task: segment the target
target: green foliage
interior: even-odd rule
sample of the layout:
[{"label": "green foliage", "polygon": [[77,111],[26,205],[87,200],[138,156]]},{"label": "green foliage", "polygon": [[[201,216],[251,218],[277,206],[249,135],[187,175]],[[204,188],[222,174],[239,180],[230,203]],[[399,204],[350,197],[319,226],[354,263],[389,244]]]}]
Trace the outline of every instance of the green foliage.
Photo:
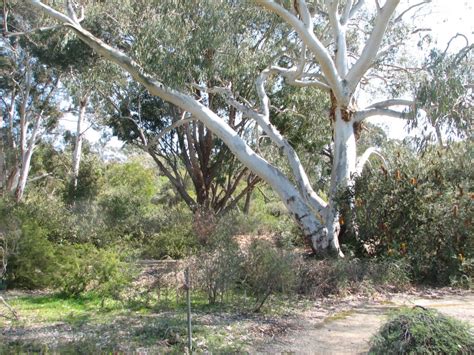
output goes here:
[{"label": "green foliage", "polygon": [[103,185],[105,182],[103,177],[104,173],[104,165],[97,155],[87,154],[83,153],[78,178],[78,184],[75,189],[69,176],[66,178],[70,181],[66,184],[65,197],[65,201],[68,203],[72,203],[75,201],[89,201],[94,200],[104,187]]},{"label": "green foliage", "polygon": [[4,232],[9,244],[7,275],[9,286],[27,288],[56,288],[68,295],[77,295],[92,289],[103,295],[116,295],[131,279],[131,269],[126,261],[129,253],[110,245],[106,248],[100,249],[89,243],[84,243],[79,232],[84,233],[76,224],[77,220],[74,215],[69,212],[61,202],[53,198],[44,198],[30,194],[28,203],[12,206],[1,215],[17,223],[4,224],[9,228]]},{"label": "green foliage", "polygon": [[134,161],[123,164],[114,164],[108,167],[104,177],[107,182],[107,186],[99,198],[99,204],[104,212],[106,221],[111,226],[119,224],[123,226],[128,226],[129,233],[135,227],[140,224],[140,220],[148,213],[152,206],[151,201],[152,197],[157,193],[157,181],[155,173],[152,169],[146,168],[137,161]]},{"label": "green foliage", "polygon": [[[330,122],[327,118],[327,112],[330,107],[329,97],[319,89],[311,88],[297,88],[293,86],[286,85],[272,97],[272,105],[275,107],[272,112],[271,121],[288,140],[292,146],[306,153],[319,153],[327,142],[327,137],[330,133],[331,128]],[[315,135],[314,126],[318,126],[318,131]],[[287,109],[292,106],[294,109]]]},{"label": "green foliage", "polygon": [[93,291],[102,297],[111,297],[118,298],[122,290],[131,282],[134,275],[134,267],[124,251],[116,248],[98,249],[92,245],[88,244],[67,245],[59,249],[58,264],[55,274],[54,286],[65,296],[78,296],[87,291]]},{"label": "green foliage", "polygon": [[474,242],[474,233],[472,225],[472,185],[473,173],[469,157],[472,151],[472,143],[465,142],[452,145],[445,149],[432,148],[419,157],[406,150],[399,149],[396,156],[389,160],[390,172],[383,169],[367,170],[363,177],[357,181],[355,189],[355,199],[357,218],[359,225],[359,240],[351,239],[358,255],[387,256],[405,259],[409,262],[414,280],[439,284],[448,284],[452,278],[463,278],[472,279],[472,268],[467,267],[473,258]]},{"label": "green foliage", "polygon": [[28,288],[42,288],[50,286],[54,278],[53,274],[56,268],[56,246],[47,239],[47,231],[32,221],[23,221],[21,228],[21,235],[17,242],[15,249],[11,255],[7,271],[8,283],[13,286]]},{"label": "green foliage", "polygon": [[[473,79],[473,74],[474,62],[473,51],[474,47],[471,45],[463,48],[456,53],[450,54],[445,50],[433,49],[430,53],[425,62],[425,72],[421,79],[417,81],[416,95],[419,106],[426,111],[427,119],[431,125],[440,131],[442,130],[448,133],[447,139],[450,140],[454,137],[465,138],[469,138],[471,131],[471,121],[473,114],[472,90],[469,86]],[[410,127],[415,128],[418,124],[418,120],[412,120]],[[426,142],[431,137],[425,137]],[[438,135],[438,139],[443,138]]]},{"label": "green foliage", "polygon": [[[257,11],[253,5],[239,2],[226,2],[217,4],[212,1],[202,1],[197,8],[195,3],[152,1],[122,1],[119,12],[112,2],[98,3],[88,8],[90,14],[84,26],[91,29],[93,33],[120,48],[126,50],[149,72],[160,73],[160,79],[169,85],[181,87],[188,82],[207,82],[216,78],[218,72],[221,79],[231,79],[236,86],[254,81],[247,78],[255,74],[264,54],[261,48],[257,49],[255,45],[255,37],[263,35],[272,24],[269,17]],[[102,13],[110,13],[114,19],[103,18]],[[274,42],[270,35],[267,42]],[[157,38],[160,45],[155,45]],[[120,30],[116,21],[121,24]],[[164,66],[169,69],[163,71]],[[270,43],[267,48],[272,48]]]},{"label": "green foliage", "polygon": [[421,307],[415,307],[411,309],[403,309],[393,314],[391,318],[372,339],[369,354],[469,354],[474,352],[474,338],[470,330],[469,325],[453,318],[438,313],[437,311],[425,309]]},{"label": "green foliage", "polygon": [[144,242],[142,256],[148,258],[161,259],[166,257],[170,257],[174,259],[179,259],[189,255],[199,247],[198,241],[193,232],[192,221],[192,213],[181,205],[169,209],[161,211],[157,221],[159,232],[149,236]]},{"label": "green foliage", "polygon": [[130,282],[133,275],[133,269],[127,261],[127,254],[115,248],[99,249],[90,244],[61,245],[48,241],[46,231],[32,222],[22,224],[21,236],[18,241],[14,252],[11,256],[7,271],[8,281],[11,286],[30,288],[53,288],[57,289],[67,296],[77,296],[87,291],[93,290],[102,296],[116,296]]}]

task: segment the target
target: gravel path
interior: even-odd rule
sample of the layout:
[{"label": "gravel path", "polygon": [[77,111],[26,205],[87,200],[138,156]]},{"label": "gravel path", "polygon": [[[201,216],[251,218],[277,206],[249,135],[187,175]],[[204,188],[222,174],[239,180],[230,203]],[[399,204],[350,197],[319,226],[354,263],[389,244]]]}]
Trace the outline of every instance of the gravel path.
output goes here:
[{"label": "gravel path", "polygon": [[303,354],[362,354],[367,353],[369,346],[369,341],[371,337],[385,321],[387,313],[392,309],[402,306],[410,307],[418,305],[428,308],[433,308],[443,313],[470,322],[474,328],[474,293],[463,292],[458,294],[426,294],[422,296],[414,294],[406,294],[394,295],[389,301],[379,302],[370,302],[359,304],[354,304],[351,308],[337,312],[330,316],[322,317],[315,311],[299,323],[298,330],[290,331],[286,336],[260,345],[250,352],[256,354],[275,354],[280,353]]}]

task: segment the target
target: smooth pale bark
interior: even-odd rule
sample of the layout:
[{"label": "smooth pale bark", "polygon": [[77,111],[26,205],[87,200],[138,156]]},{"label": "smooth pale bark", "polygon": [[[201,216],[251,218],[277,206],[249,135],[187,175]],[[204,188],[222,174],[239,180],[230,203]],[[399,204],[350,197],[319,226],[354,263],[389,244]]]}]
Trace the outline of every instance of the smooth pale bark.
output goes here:
[{"label": "smooth pale bark", "polygon": [[20,174],[18,185],[15,192],[15,197],[17,202],[21,201],[23,197],[31,165],[31,160],[36,144],[41,118],[41,116],[38,116],[35,121],[33,130],[27,146],[25,142],[24,152],[21,165]]},{"label": "smooth pale bark", "polygon": [[72,181],[74,192],[75,193],[77,189],[80,167],[82,152],[83,134],[85,119],[86,110],[88,99],[87,95],[81,99],[79,103],[79,113],[78,120],[76,128],[76,132],[75,143],[72,160],[73,169],[72,174]]},{"label": "smooth pale bark", "polygon": [[[346,31],[349,21],[362,6],[364,1],[346,1],[341,11],[338,1],[327,0],[325,4],[329,25],[335,46],[334,56],[330,54],[313,32],[312,18],[308,19],[307,8],[304,0],[294,1],[296,15],[287,10],[280,4],[270,0],[257,0],[263,7],[277,14],[293,29],[297,32],[303,44],[302,49],[311,51],[320,67],[330,89],[332,105],[330,115],[332,119],[333,131],[333,153],[331,183],[329,194],[329,199],[324,220],[328,233],[328,240],[333,249],[339,250],[338,236],[341,220],[338,211],[337,195],[338,191],[352,187],[357,172],[356,135],[355,129],[360,121],[372,115],[383,111],[391,115],[399,115],[401,113],[384,108],[396,104],[407,104],[398,100],[387,101],[383,107],[378,106],[372,107],[360,113],[356,112],[356,104],[353,96],[363,76],[376,60],[379,49],[390,19],[400,0],[386,0],[383,7],[377,7],[377,15],[370,35],[357,61],[350,67],[346,38]],[[294,77],[293,83],[300,78]],[[351,208],[352,203],[348,201]]]},{"label": "smooth pale bark", "polygon": [[340,218],[338,210],[338,204],[336,200],[338,191],[352,186],[354,181],[353,176],[356,166],[356,139],[354,131],[353,123],[349,115],[350,113],[337,106],[334,110],[334,120],[333,124],[334,130],[334,134],[333,161],[331,175],[331,181],[329,197],[329,202],[325,218],[326,226],[328,233],[328,237],[331,247],[336,250],[340,250],[338,238],[338,234],[340,230]]}]

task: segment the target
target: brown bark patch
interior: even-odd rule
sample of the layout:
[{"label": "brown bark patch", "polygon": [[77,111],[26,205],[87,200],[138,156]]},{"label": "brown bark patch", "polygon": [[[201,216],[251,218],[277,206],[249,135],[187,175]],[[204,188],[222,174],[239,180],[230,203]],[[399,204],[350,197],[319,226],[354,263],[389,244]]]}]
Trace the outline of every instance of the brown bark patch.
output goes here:
[{"label": "brown bark patch", "polygon": [[334,121],[336,120],[335,111],[336,113],[337,102],[336,98],[332,90],[330,93],[331,106],[329,115],[331,120]]},{"label": "brown bark patch", "polygon": [[341,116],[342,120],[346,122],[350,122],[352,118],[353,112],[351,110],[347,109],[343,110],[341,110]]},{"label": "brown bark patch", "polygon": [[361,122],[354,122],[353,125],[354,134],[357,142],[357,139],[358,141],[360,137],[363,129],[364,129],[363,123]]}]

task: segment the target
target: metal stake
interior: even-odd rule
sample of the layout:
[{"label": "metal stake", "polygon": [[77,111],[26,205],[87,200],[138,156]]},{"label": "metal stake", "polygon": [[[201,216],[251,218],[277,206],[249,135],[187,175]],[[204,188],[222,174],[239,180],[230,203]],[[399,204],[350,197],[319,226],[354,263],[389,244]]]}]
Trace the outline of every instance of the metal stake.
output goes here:
[{"label": "metal stake", "polygon": [[186,291],[187,311],[187,322],[188,342],[188,346],[189,352],[191,355],[192,351],[192,334],[191,313],[191,305],[190,288],[189,271],[189,267],[186,267],[184,275],[185,275],[185,287]]}]

